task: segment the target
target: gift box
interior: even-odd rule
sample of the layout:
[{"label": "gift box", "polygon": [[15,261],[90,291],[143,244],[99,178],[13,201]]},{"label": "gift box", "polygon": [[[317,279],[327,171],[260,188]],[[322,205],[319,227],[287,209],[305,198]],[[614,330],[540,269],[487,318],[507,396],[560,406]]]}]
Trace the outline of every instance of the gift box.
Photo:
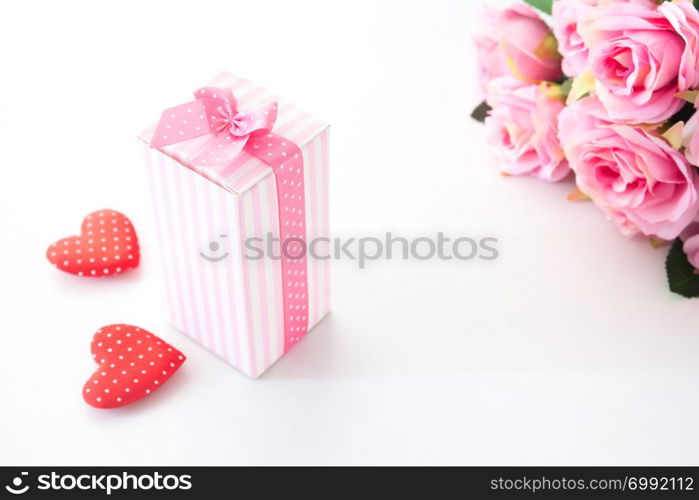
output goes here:
[{"label": "gift box", "polygon": [[299,341],[330,311],[329,261],[309,255],[327,255],[328,235],[328,124],[245,79],[224,72],[194,94],[194,99],[164,110],[160,120],[141,134],[158,231],[166,314],[170,323],[249,376],[256,378]]}]

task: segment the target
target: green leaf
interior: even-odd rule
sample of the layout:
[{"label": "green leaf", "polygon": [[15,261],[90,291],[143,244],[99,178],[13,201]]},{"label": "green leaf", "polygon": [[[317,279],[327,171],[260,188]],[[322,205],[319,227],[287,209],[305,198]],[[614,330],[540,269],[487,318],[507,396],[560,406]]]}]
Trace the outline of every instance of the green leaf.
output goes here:
[{"label": "green leaf", "polygon": [[484,122],[486,117],[488,113],[491,109],[489,105],[484,101],[475,108],[471,114],[471,118],[479,122]]},{"label": "green leaf", "polygon": [[553,0],[523,0],[532,6],[537,9],[547,14],[551,15],[552,11]]},{"label": "green leaf", "polygon": [[695,109],[694,104],[690,103],[686,103],[678,112],[669,119],[669,123],[673,124],[681,121],[686,123],[694,114],[696,110]]},{"label": "green leaf", "polygon": [[678,238],[673,244],[668,255],[666,262],[666,268],[668,281],[670,289],[673,292],[687,298],[694,298],[699,297],[699,274],[696,274],[695,269],[689,262],[684,250],[682,241]]},{"label": "green leaf", "polygon": [[565,78],[561,83],[561,90],[567,97],[571,91],[573,83],[573,79],[571,78]]}]

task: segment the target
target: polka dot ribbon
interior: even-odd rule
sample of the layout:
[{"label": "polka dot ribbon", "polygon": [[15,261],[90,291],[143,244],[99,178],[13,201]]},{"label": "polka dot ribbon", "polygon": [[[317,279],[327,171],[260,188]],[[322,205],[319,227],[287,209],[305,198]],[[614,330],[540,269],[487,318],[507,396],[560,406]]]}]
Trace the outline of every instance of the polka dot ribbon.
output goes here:
[{"label": "polka dot ribbon", "polygon": [[277,188],[282,256],[281,260],[284,315],[285,352],[308,332],[308,294],[304,181],[304,167],[302,153],[297,145],[283,137],[272,132],[277,113],[277,102],[272,102],[243,111],[238,111],[235,97],[229,89],[206,87],[195,91],[195,101],[164,110],[151,141],[151,147],[161,149],[169,145],[203,136],[210,136],[205,145],[191,161],[192,165],[198,167],[215,167],[229,164],[243,151],[258,158],[273,169]]}]

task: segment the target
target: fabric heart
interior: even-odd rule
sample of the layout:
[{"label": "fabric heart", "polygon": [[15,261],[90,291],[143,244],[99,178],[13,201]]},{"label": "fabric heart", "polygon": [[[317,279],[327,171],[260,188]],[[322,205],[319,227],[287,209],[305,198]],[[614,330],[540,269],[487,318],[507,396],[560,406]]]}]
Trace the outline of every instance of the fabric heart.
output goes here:
[{"label": "fabric heart", "polygon": [[102,277],[113,276],[138,266],[140,259],[140,252],[137,235],[130,220],[124,214],[108,209],[102,209],[94,212],[85,217],[82,223],[80,236],[73,236],[61,239],[51,245],[46,252],[47,259],[60,270],[80,276],[91,277]]},{"label": "fabric heart", "polygon": [[186,359],[182,353],[155,335],[145,330],[131,325],[121,324],[114,324],[100,328],[94,336],[91,345],[92,356],[100,366],[85,384],[83,390],[83,398],[90,405],[97,408],[115,408],[129,404],[145,397],[163,385],[179,368]]}]

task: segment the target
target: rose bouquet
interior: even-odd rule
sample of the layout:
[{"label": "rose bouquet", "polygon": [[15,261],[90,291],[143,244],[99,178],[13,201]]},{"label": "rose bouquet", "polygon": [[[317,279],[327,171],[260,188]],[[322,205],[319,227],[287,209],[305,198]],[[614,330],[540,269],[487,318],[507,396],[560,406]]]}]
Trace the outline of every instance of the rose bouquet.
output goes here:
[{"label": "rose bouquet", "polygon": [[484,30],[475,39],[484,102],[473,111],[472,118],[485,123],[487,139],[504,175],[528,175],[550,183],[573,177],[577,186],[568,199],[591,200],[624,235],[647,237],[654,246],[671,245],[666,265],[670,290],[686,297],[699,297],[699,114],[694,110],[699,90],[699,11],[691,0],[526,0],[502,10],[484,8]]}]

